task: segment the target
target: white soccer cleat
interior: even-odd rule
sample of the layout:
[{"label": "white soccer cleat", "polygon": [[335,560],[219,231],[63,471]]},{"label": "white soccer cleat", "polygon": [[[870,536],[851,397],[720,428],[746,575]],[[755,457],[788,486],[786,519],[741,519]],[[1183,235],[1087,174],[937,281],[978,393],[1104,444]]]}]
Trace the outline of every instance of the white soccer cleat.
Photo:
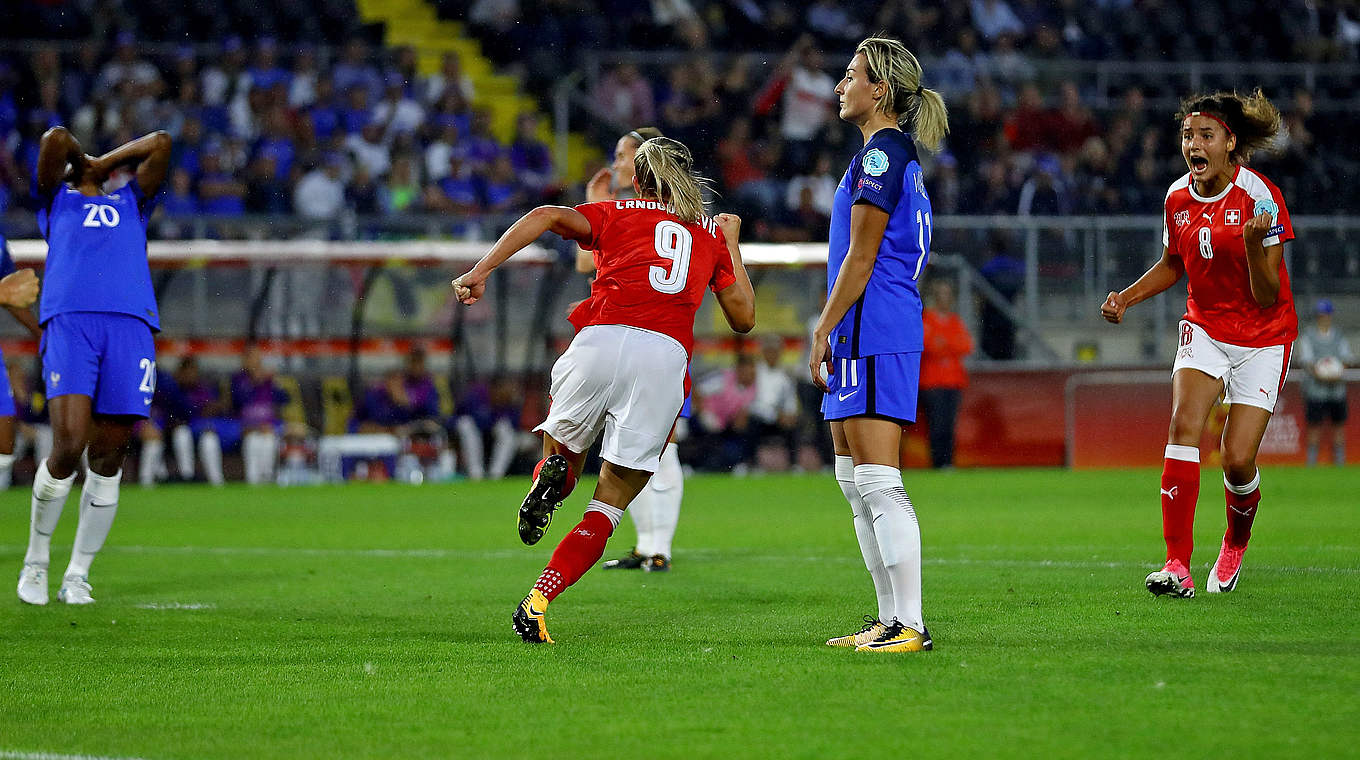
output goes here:
[{"label": "white soccer cleat", "polygon": [[58,596],[59,601],[71,605],[93,604],[95,600],[91,595],[92,589],[85,576],[66,576],[63,580]]},{"label": "white soccer cleat", "polygon": [[17,592],[19,599],[26,603],[39,606],[49,604],[49,594],[46,568],[35,564],[25,564],[18,581]]}]

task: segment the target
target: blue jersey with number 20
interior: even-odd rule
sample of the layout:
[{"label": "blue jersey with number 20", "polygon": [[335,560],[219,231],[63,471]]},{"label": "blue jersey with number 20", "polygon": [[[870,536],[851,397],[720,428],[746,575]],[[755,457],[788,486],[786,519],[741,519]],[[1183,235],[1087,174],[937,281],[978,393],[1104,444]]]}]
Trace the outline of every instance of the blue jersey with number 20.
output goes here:
[{"label": "blue jersey with number 20", "polygon": [[855,203],[869,203],[890,214],[873,270],[864,293],[830,334],[832,356],[852,358],[891,353],[919,352],[923,350],[922,305],[918,283],[927,263],[931,237],[931,205],[924,187],[921,167],[911,138],[897,129],[883,128],[874,134],[850,164],[835,193],[829,236],[828,293],[833,286],[850,247],[851,209]]},{"label": "blue jersey with number 20", "polygon": [[48,243],[48,248],[40,308],[40,318],[44,324],[55,315],[71,312],[102,312],[126,314],[140,319],[155,331],[160,327],[147,259],[147,223],[154,206],[154,199],[146,197],[135,179],[115,192],[94,196],[86,196],[64,182],[51,197],[39,198],[45,204],[38,212],[39,224]]}]

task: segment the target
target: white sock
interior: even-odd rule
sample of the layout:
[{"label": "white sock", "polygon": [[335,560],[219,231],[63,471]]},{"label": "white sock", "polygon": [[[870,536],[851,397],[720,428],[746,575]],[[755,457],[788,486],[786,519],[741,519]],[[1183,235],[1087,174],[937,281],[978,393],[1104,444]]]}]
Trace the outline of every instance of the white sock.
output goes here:
[{"label": "white sock", "polygon": [[626,511],[631,516],[637,532],[637,540],[634,551],[645,557],[649,557],[656,553],[654,535],[655,535],[656,509],[657,496],[651,487],[650,479],[648,485],[642,489],[629,505]]},{"label": "white sock", "polygon": [[890,466],[865,464],[854,467],[855,486],[872,514],[873,528],[882,562],[892,582],[894,616],[900,623],[917,631],[924,631],[921,588],[921,544],[919,527],[913,506],[903,487],[899,469]]},{"label": "white sock", "polygon": [[198,445],[199,455],[208,481],[214,485],[222,485],[224,481],[222,465],[222,453],[220,439],[216,432],[210,430],[204,432],[199,436]]},{"label": "white sock", "polygon": [[39,465],[35,474],[31,507],[31,521],[29,542],[24,563],[37,565],[46,568],[49,563],[51,539],[68,495],[75,480],[74,472],[66,478],[59,480],[50,476],[45,458]]},{"label": "white sock", "polygon": [[275,462],[277,458],[277,437],[271,432],[252,431],[243,435],[242,450],[247,483],[258,484],[270,482],[273,478]]},{"label": "white sock", "polygon": [[138,477],[140,485],[147,487],[155,485],[157,474],[163,466],[164,444],[163,440],[147,440],[143,442],[140,460]]},{"label": "white sock", "polygon": [[492,430],[493,442],[493,451],[489,466],[489,477],[493,479],[500,479],[504,477],[513,462],[516,451],[516,443],[517,435],[514,427],[508,420],[503,418],[496,423]]},{"label": "white sock", "polygon": [[195,472],[193,434],[187,425],[178,425],[171,432],[171,440],[178,473],[183,480],[193,480]]},{"label": "white sock", "polygon": [[117,511],[122,470],[110,476],[100,475],[91,470],[87,471],[79,505],[80,515],[71,558],[63,577],[88,577],[91,564],[95,556],[104,545]]},{"label": "white sock", "polygon": [[624,514],[624,510],[604,503],[593,498],[589,503],[585,512],[595,511],[605,515],[611,523],[613,528],[617,528]]},{"label": "white sock", "polygon": [[242,461],[245,481],[249,484],[258,484],[262,477],[258,471],[258,464],[259,458],[257,452],[258,445],[256,434],[252,432],[243,433],[241,445]]},{"label": "white sock", "polygon": [[8,489],[11,483],[12,472],[12,468],[15,457],[13,453],[9,454],[0,454],[0,490]]},{"label": "white sock", "polygon": [[670,560],[674,535],[677,527],[684,489],[683,472],[675,445],[669,443],[661,456],[659,470],[653,475],[644,491],[652,491],[652,555],[660,554]]},{"label": "white sock", "polygon": [[878,605],[878,619],[885,623],[891,622],[894,609],[892,580],[883,564],[873,526],[873,516],[855,485],[855,470],[852,457],[839,455],[835,457],[834,467],[837,481],[844,496],[852,508],[853,525],[865,564],[872,578]]},{"label": "white sock", "polygon": [[458,436],[463,462],[469,478],[475,480],[484,479],[486,475],[484,446],[481,431],[470,417],[463,416],[456,419],[455,426]]}]

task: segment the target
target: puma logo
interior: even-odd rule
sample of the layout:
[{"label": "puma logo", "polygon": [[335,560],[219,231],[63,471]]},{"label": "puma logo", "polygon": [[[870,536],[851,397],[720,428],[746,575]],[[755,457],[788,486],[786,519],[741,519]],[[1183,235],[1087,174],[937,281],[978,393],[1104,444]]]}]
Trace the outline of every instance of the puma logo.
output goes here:
[{"label": "puma logo", "polygon": [[1248,507],[1245,509],[1240,509],[1234,506],[1229,505],[1229,509],[1238,514],[1245,516],[1251,516],[1254,512],[1256,508],[1254,507]]},{"label": "puma logo", "polygon": [[1213,222],[1213,218],[1214,214],[1208,213],[1203,213],[1202,211],[1202,215],[1211,225]]},{"label": "puma logo", "polygon": [[1169,489],[1160,489],[1160,494],[1169,498],[1173,500],[1176,499],[1178,491],[1178,486],[1174,486]]}]

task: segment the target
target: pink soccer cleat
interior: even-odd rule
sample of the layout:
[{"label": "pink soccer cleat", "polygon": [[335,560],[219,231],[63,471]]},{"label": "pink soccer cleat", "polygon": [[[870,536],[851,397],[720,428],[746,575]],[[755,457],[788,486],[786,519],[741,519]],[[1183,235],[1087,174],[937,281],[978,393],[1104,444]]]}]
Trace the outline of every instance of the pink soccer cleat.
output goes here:
[{"label": "pink soccer cleat", "polygon": [[1242,560],[1246,547],[1232,547],[1225,537],[1216,561],[1211,569],[1206,588],[1207,593],[1225,593],[1233,591],[1238,583]]},{"label": "pink soccer cleat", "polygon": [[1155,595],[1169,595],[1182,598],[1193,598],[1195,594],[1194,584],[1189,571],[1178,559],[1168,560],[1163,569],[1149,574],[1145,580],[1145,585],[1149,592]]}]

